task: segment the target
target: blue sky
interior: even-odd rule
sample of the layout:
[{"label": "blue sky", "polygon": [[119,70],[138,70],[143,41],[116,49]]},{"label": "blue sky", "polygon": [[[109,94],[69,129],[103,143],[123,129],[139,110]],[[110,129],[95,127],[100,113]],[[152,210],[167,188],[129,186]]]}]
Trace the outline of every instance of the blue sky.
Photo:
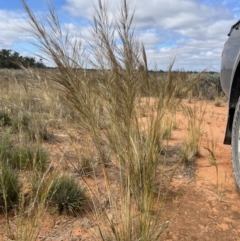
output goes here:
[{"label": "blue sky", "polygon": [[[134,24],[136,33],[144,44],[146,49],[150,68],[154,68],[166,70],[175,57],[175,69],[195,70],[200,71],[207,68],[208,70],[219,71],[220,67],[221,54],[224,43],[227,38],[227,34],[231,26],[240,19],[240,0],[147,0],[130,0],[130,8],[135,9],[135,15]],[[42,54],[29,43],[33,37],[23,29],[27,24],[27,17],[19,0],[1,0],[0,5],[0,49],[11,49],[16,51],[23,55]],[[89,33],[91,18],[93,11],[93,4],[97,3],[97,0],[52,0],[63,27],[68,25],[73,32],[79,31],[82,37],[87,40],[92,39]],[[47,12],[48,0],[26,0],[27,3],[35,13],[40,14]],[[117,13],[120,0],[114,0],[110,4],[113,15]]]}]

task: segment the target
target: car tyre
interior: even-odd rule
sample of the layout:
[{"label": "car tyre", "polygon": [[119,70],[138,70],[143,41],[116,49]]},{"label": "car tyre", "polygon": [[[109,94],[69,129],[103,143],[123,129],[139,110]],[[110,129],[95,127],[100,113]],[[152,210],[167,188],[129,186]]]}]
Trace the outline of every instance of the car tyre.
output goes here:
[{"label": "car tyre", "polygon": [[231,142],[232,148],[232,162],[234,173],[236,183],[239,190],[240,190],[240,98],[239,98],[235,111],[232,128],[232,138]]}]

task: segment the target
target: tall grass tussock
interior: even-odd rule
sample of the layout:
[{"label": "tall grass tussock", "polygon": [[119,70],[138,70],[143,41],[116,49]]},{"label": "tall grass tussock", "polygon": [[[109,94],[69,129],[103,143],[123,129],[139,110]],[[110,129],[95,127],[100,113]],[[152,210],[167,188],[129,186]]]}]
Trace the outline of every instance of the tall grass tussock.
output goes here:
[{"label": "tall grass tussock", "polygon": [[[120,1],[120,7],[115,19],[111,19],[111,8],[102,0],[95,5],[91,31],[92,40],[86,48],[82,45],[84,39],[72,37],[70,32],[63,30],[53,6],[50,5],[48,15],[43,19],[37,17],[28,6],[26,2],[21,0],[28,17],[29,31],[35,39],[34,44],[56,65],[56,69],[35,70],[23,68],[24,76],[23,81],[18,81],[22,72],[12,73],[12,79],[3,83],[5,92],[1,97],[0,119],[1,135],[8,134],[0,147],[1,159],[5,160],[3,165],[19,174],[19,185],[16,184],[16,199],[10,201],[3,196],[3,201],[10,204],[17,202],[18,223],[21,230],[31,224],[30,220],[34,220],[32,235],[24,238],[24,240],[36,240],[40,229],[39,225],[49,206],[56,206],[60,214],[65,212],[76,215],[90,205],[92,218],[97,224],[94,230],[94,240],[109,240],[124,241],[129,240],[158,241],[169,222],[162,215],[162,207],[178,164],[172,168],[167,182],[164,168],[168,165],[166,157],[163,153],[169,144],[172,132],[176,126],[176,113],[180,108],[182,100],[204,77],[204,73],[187,74],[183,71],[172,72],[173,62],[170,66],[168,73],[161,74],[149,73],[146,49],[136,35],[132,26],[134,17],[126,0]],[[69,133],[73,131],[84,137],[84,142],[75,147],[75,153],[79,153],[77,165],[72,159],[68,169],[60,168],[62,160],[51,159],[51,154],[42,146],[61,143],[54,131],[58,133],[66,129]],[[189,132],[184,154],[189,162],[191,152],[197,153],[201,136],[202,116],[198,119],[195,108],[184,110],[189,119]],[[106,205],[102,205],[101,191],[106,199]],[[95,182],[95,187],[89,182],[88,173]],[[69,144],[75,139],[69,134]],[[66,147],[61,149],[64,158]],[[86,70],[90,66],[97,71]],[[100,178],[104,180],[98,188]],[[98,158],[94,160],[92,153]],[[199,136],[195,136],[197,129]],[[26,181],[26,172],[29,176]],[[19,241],[21,236],[19,231]]]}]

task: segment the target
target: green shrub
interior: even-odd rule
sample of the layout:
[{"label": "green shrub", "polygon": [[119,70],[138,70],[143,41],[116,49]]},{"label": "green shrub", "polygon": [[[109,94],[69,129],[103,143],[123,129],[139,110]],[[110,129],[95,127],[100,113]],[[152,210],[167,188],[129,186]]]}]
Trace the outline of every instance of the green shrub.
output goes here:
[{"label": "green shrub", "polygon": [[62,176],[54,178],[49,189],[48,196],[47,194],[47,199],[50,205],[52,205],[56,206],[59,212],[60,213],[64,212],[63,211],[72,213],[73,214],[77,212],[75,211],[83,210],[85,205],[87,201],[86,190],[85,188],[81,188],[75,181],[74,179],[68,176],[62,175]]},{"label": "green shrub", "polygon": [[0,205],[1,209],[5,210],[11,207],[15,204],[17,203],[19,195],[20,189],[20,187],[18,177],[16,173],[8,166],[4,164],[1,164],[0,167]]}]

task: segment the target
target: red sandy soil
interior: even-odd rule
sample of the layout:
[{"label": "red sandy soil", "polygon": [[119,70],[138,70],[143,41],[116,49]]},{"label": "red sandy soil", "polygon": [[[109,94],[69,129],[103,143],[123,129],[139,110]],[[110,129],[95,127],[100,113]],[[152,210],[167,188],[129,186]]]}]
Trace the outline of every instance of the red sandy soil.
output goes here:
[{"label": "red sandy soil", "polygon": [[[180,171],[174,178],[164,207],[163,218],[169,223],[160,239],[160,240],[193,241],[199,240],[222,241],[229,241],[240,240],[240,197],[239,192],[236,187],[233,175],[231,160],[231,146],[223,145],[227,116],[227,103],[223,103],[221,107],[216,107],[213,102],[205,102],[206,112],[203,124],[201,150],[202,155],[195,160],[195,174],[191,177],[184,175]],[[89,214],[75,217],[64,215],[59,215],[55,212],[48,211],[44,216],[38,240],[54,240],[58,241],[63,240],[79,240],[84,241],[97,240],[91,231],[94,224]],[[182,145],[183,135],[185,135],[186,127],[185,121],[180,112],[177,116],[177,129],[173,131],[171,140],[174,145]],[[216,143],[215,157],[218,168],[218,181],[216,167],[209,162],[209,153],[203,148],[213,141]],[[57,147],[53,144],[49,144],[49,149],[56,159],[61,156]],[[7,240],[4,236],[5,230],[4,226],[5,220],[3,217],[0,221],[0,240]],[[189,103],[183,102],[188,105],[193,106],[196,102]],[[62,142],[62,148],[66,148]]]},{"label": "red sandy soil", "polygon": [[[240,197],[239,192],[236,187],[233,175],[231,159],[231,146],[225,145],[223,143],[227,117],[227,104],[225,103],[220,107],[216,107],[213,103],[209,102],[206,109],[206,114],[204,119],[203,132],[204,133],[202,146],[207,146],[212,140],[216,140],[216,148],[215,155],[218,168],[218,183],[216,169],[214,165],[210,165],[207,152],[201,151],[203,156],[196,159],[195,177],[194,181],[185,186],[182,196],[173,200],[173,203],[168,228],[164,235],[162,240],[204,240],[229,241],[240,240],[240,230],[239,226],[240,216]],[[180,132],[176,131],[175,135],[179,136]]]}]

